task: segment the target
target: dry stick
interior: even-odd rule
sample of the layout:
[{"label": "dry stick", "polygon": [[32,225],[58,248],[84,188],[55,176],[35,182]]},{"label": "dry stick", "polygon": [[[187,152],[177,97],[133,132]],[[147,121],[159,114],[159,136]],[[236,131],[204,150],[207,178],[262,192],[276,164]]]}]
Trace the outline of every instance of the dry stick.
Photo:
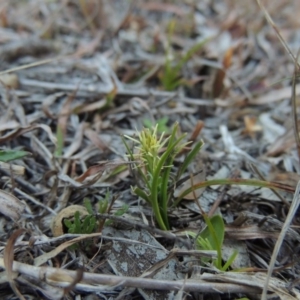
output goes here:
[{"label": "dry stick", "polygon": [[[162,91],[151,89],[146,88],[132,89],[126,89],[126,85],[125,88],[117,90],[117,95],[121,96],[130,97],[135,97],[133,96],[142,97],[156,96],[159,97],[174,97],[179,95],[174,92]],[[50,90],[58,90],[66,92],[72,91],[76,88],[76,84],[65,83],[57,83],[41,81],[28,79],[24,79],[20,78],[19,81],[21,85],[28,86],[36,88],[42,88]],[[80,95],[83,93],[89,93],[103,94],[107,94],[112,91],[109,86],[109,90],[106,85],[97,85],[89,84],[91,85],[83,86],[79,87],[78,91]],[[216,106],[216,102],[211,100],[205,99],[191,98],[183,96],[185,97],[180,97],[184,103],[193,103],[194,105],[205,106]]]},{"label": "dry stick", "polygon": [[[114,290],[115,288],[130,287],[159,290],[175,290],[179,291],[182,287],[185,291],[191,291],[205,293],[259,293],[262,288],[239,284],[225,283],[220,283],[190,279],[186,280],[179,280],[175,281],[169,280],[159,280],[147,278],[124,277],[120,276],[90,273],[84,272],[81,283],[76,284],[75,289],[87,292],[100,292],[106,290]],[[45,281],[54,286],[67,287],[77,275],[77,271],[53,268],[44,266],[38,267],[14,261],[12,270],[29,276],[43,282]],[[3,258],[0,258],[0,266],[4,267]]]},{"label": "dry stick", "polygon": [[109,219],[120,224],[126,224],[131,226],[135,228],[138,228],[146,230],[159,235],[165,238],[173,240],[179,239],[176,235],[170,232],[161,230],[154,227],[150,226],[144,224],[129,220],[125,219],[125,218],[112,215],[108,214],[102,214],[98,213],[100,214],[96,214],[96,218],[104,220],[107,219]]},{"label": "dry stick", "polygon": [[[297,117],[297,113],[296,94],[296,78],[297,66],[296,62],[295,62],[293,78],[292,83],[292,91],[291,104],[292,108],[294,133],[296,143],[297,147],[298,157],[299,163],[300,165],[300,143],[299,130]],[[300,53],[300,50],[299,48],[297,55],[297,61]]]},{"label": "dry stick", "polygon": [[[41,191],[38,189],[29,182],[24,180],[22,177],[14,177],[15,181],[25,189],[32,193],[37,193]],[[0,167],[0,173],[2,173],[8,176],[10,176],[10,172],[9,171],[2,168],[2,170]]]},{"label": "dry stick", "polygon": [[40,202],[33,197],[28,194],[24,193],[23,191],[18,188],[14,188],[14,192],[15,192],[25,198],[33,203],[38,206],[42,207],[47,210],[54,215],[58,214],[52,209],[46,205]]},{"label": "dry stick", "polygon": [[[264,300],[267,298],[267,292],[268,286],[272,272],[274,268],[275,262],[277,256],[285,235],[289,227],[293,217],[299,205],[299,202],[300,182],[299,180],[294,196],[294,198],[287,217],[279,237],[276,243],[272,256],[269,267],[267,279],[264,287],[261,299]],[[272,26],[276,33],[280,41],[293,60],[295,65],[295,71],[293,77],[292,102],[293,111],[294,119],[294,127],[298,153],[300,163],[300,143],[298,127],[296,114],[295,85],[295,81],[296,67],[300,68],[297,60],[293,54],[285,41],[281,35],[279,31],[268,12],[262,4],[260,0],[257,0],[258,5],[264,13],[265,16],[270,25]]]},{"label": "dry stick", "polygon": [[298,66],[298,68],[300,67],[297,62],[297,60],[290,49],[282,36],[279,31],[275,24],[270,15],[264,6],[261,2],[260,0],[257,0],[257,2],[260,8],[263,12],[265,16],[266,19],[275,31],[278,38],[285,49],[291,57],[296,65]]},{"label": "dry stick", "polygon": [[270,279],[271,276],[275,265],[276,259],[285,236],[289,228],[293,218],[295,214],[296,213],[300,203],[300,180],[297,185],[293,200],[288,213],[286,220],[283,225],[282,229],[279,236],[274,248],[269,266],[266,280],[261,298],[261,300],[266,300],[267,298],[267,292]]},{"label": "dry stick", "polygon": [[[119,194],[115,195],[114,195],[109,205],[109,206],[106,211],[107,214],[110,214],[110,212],[116,200],[119,198]],[[105,224],[105,219],[102,219],[102,222],[99,223],[97,231],[99,232],[103,232],[102,231]]]},{"label": "dry stick", "polygon": [[208,213],[208,217],[212,217],[217,209],[219,207],[225,196],[227,191],[228,191],[228,186],[224,186],[220,194],[214,202],[209,212]]},{"label": "dry stick", "polygon": [[59,56],[58,57],[49,59],[47,59],[32,63],[21,66],[16,67],[0,72],[0,76],[1,75],[14,72],[17,71],[34,67],[50,63],[51,62],[56,61],[63,58],[65,58],[67,57]]}]

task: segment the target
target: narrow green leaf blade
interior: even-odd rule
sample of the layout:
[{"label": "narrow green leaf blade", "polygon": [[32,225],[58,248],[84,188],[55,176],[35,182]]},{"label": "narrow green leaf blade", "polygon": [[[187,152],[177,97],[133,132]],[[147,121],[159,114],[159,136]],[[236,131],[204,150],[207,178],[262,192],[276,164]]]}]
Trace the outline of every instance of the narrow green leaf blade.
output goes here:
[{"label": "narrow green leaf blade", "polygon": [[66,219],[64,219],[64,224],[69,230],[73,225],[73,224],[70,220]]},{"label": "narrow green leaf blade", "polygon": [[31,153],[21,150],[0,150],[0,161],[4,162],[8,162],[14,160],[19,159],[30,154]]},{"label": "narrow green leaf blade", "polygon": [[231,265],[235,259],[238,254],[238,252],[239,251],[235,250],[234,251],[230,257],[222,268],[222,271],[226,271]]},{"label": "narrow green leaf blade", "polygon": [[186,157],[180,167],[177,174],[177,180],[179,180],[183,173],[184,173],[188,166],[199,152],[200,151],[202,146],[204,145],[203,141],[199,141],[193,148]]},{"label": "narrow green leaf blade", "polygon": [[128,211],[129,207],[129,206],[125,204],[113,214],[116,216],[121,216],[123,215]]},{"label": "narrow green leaf blade", "polygon": [[55,156],[62,156],[64,143],[64,134],[62,129],[60,125],[59,127],[58,125],[56,134],[57,142],[57,146],[55,152]]},{"label": "narrow green leaf blade", "polygon": [[141,189],[137,187],[136,186],[133,190],[134,193],[145,200],[149,203],[151,204],[151,201],[148,195]]},{"label": "narrow green leaf blade", "polygon": [[81,233],[81,224],[80,215],[79,211],[76,211],[74,215],[74,219],[75,231],[76,229],[75,233]]},{"label": "narrow green leaf blade", "polygon": [[93,213],[93,208],[91,202],[88,198],[84,198],[83,203],[84,201],[84,206],[85,206],[89,214],[92,215]]}]

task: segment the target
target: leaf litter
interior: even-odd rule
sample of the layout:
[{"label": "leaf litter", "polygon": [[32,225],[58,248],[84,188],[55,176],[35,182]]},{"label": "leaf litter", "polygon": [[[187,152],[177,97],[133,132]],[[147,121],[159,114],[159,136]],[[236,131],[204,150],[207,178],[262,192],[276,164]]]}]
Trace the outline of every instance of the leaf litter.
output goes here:
[{"label": "leaf litter", "polygon": [[[128,161],[121,135],[132,135],[146,124],[162,123],[164,128],[171,128],[174,122],[179,121],[181,132],[187,132],[193,142],[202,139],[206,143],[176,191],[179,195],[185,189],[206,179],[235,178],[260,178],[296,189],[300,172],[297,139],[299,95],[297,52],[300,46],[296,20],[290,17],[300,13],[299,2],[281,0],[240,3],[235,1],[189,1],[139,2],[95,0],[38,2],[34,0],[0,3],[0,189],[1,199],[0,232],[1,249],[0,297],[4,299],[22,298],[71,299],[197,299],[201,297],[207,299],[254,299],[270,297],[282,299],[299,299],[299,210],[291,211],[293,194],[263,188],[236,186],[214,186],[189,193],[179,206],[169,212],[172,230],[165,233],[156,228],[153,213],[148,205],[131,193],[131,186],[138,184]],[[225,221],[224,261],[235,248],[240,250],[234,266],[236,272],[219,272],[211,265],[202,265],[192,241],[184,233],[189,230],[199,233],[205,226],[198,203],[207,214],[220,213]],[[98,214],[99,218],[113,222],[101,232],[87,235],[68,234],[62,227],[61,236],[52,237],[51,220],[70,205],[82,205],[85,198],[89,199],[97,215],[97,205],[108,191],[114,198],[108,214]],[[162,79],[166,71],[166,60],[181,67],[171,83],[176,90],[169,90]],[[71,245],[91,241],[89,248],[73,250]],[[114,215],[125,203],[129,208],[123,217]],[[192,52],[193,46],[204,43]],[[182,162],[179,156],[175,168]],[[134,266],[139,266],[139,271],[133,272]]]}]

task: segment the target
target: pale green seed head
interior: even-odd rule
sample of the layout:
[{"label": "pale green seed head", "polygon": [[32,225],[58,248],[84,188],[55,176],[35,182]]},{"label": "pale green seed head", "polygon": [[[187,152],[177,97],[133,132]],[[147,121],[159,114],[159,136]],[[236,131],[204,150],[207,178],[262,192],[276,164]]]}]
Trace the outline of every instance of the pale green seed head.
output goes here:
[{"label": "pale green seed head", "polygon": [[136,133],[138,134],[138,138],[133,138],[128,136],[124,136],[127,138],[133,141],[137,144],[136,148],[140,151],[142,155],[149,155],[154,156],[158,155],[160,149],[164,146],[168,139],[168,138],[164,139],[164,134],[163,132],[159,139],[157,137],[157,124],[153,129],[145,128],[140,132]]}]

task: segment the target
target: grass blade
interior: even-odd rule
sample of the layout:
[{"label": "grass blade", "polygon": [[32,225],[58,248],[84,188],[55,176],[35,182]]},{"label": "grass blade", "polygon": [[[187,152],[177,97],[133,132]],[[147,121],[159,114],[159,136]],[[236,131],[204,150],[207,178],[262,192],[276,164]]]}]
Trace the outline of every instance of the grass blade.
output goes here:
[{"label": "grass blade", "polygon": [[29,155],[30,153],[25,151],[19,150],[0,150],[0,161],[4,162],[8,162],[14,160],[22,158],[25,156]]},{"label": "grass blade", "polygon": [[199,141],[189,153],[184,160],[179,169],[177,173],[176,180],[179,180],[182,175],[186,170],[188,166],[199,152],[200,151],[202,146],[204,145],[203,141]]}]

